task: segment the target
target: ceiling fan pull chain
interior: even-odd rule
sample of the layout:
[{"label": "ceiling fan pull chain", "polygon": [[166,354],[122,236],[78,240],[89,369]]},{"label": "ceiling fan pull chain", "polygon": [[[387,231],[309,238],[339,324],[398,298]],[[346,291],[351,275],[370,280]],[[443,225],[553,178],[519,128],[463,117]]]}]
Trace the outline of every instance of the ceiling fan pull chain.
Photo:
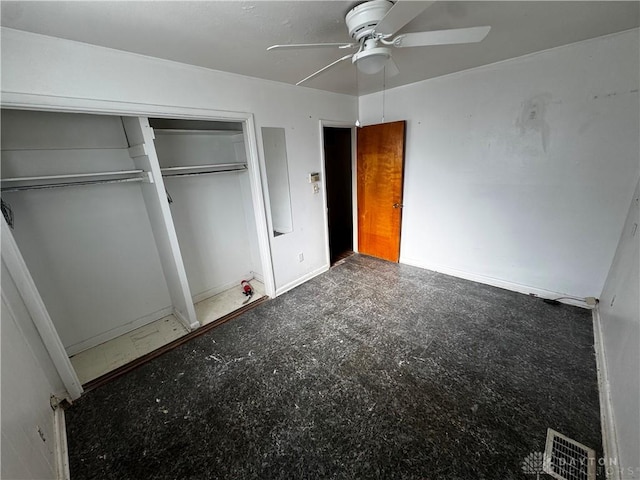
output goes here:
[{"label": "ceiling fan pull chain", "polygon": [[381,124],[385,122],[385,101],[386,81],[386,64],[383,68],[383,81],[382,102],[382,120]]}]

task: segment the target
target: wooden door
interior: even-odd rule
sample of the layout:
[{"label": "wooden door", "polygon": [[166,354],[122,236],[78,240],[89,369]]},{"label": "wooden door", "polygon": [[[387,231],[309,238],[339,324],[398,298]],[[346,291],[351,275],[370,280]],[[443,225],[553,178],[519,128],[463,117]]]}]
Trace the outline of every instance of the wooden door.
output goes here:
[{"label": "wooden door", "polygon": [[326,186],[328,217],[330,261],[332,265],[346,254],[353,251],[353,212],[352,189],[352,133],[351,128],[340,128],[324,127],[325,182]]},{"label": "wooden door", "polygon": [[399,261],[402,206],[404,159],[405,121],[368,126],[358,129],[357,142],[357,179],[358,201],[358,240],[360,253],[395,262]]}]

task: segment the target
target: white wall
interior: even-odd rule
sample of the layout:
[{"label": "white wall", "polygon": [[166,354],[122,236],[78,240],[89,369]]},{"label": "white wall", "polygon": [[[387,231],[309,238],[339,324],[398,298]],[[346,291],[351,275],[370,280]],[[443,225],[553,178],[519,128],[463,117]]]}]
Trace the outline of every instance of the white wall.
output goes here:
[{"label": "white wall", "polygon": [[640,478],[640,297],[640,182],[636,187],[613,263],[605,284],[599,307],[611,400],[615,423],[620,464],[624,478]]},{"label": "white wall", "polygon": [[[22,300],[2,261],[0,274],[2,278],[1,327],[1,387],[2,391],[1,414],[1,478],[6,479],[52,479],[56,477],[56,468],[54,452],[54,416],[50,404],[50,395],[60,394],[65,390],[62,382],[57,374]],[[45,441],[40,437],[39,428]]]},{"label": "white wall", "polygon": [[155,138],[154,143],[162,167],[204,165],[236,162],[235,139],[242,136],[242,132],[214,133],[168,133],[160,131],[154,131]]},{"label": "white wall", "polygon": [[[60,337],[69,354],[76,353],[148,322],[170,313],[171,302],[139,184],[117,184],[3,193],[3,199],[9,203],[14,213],[15,227],[12,232]],[[120,117],[21,111],[2,111],[2,159],[3,177],[80,173],[134,169],[133,163],[127,152],[128,146]]]},{"label": "white wall", "polygon": [[[260,126],[280,126],[286,129],[294,232],[275,238],[272,243],[272,250],[276,287],[281,288],[299,281],[308,275],[328,267],[326,251],[323,195],[314,195],[305,178],[309,172],[320,170],[321,160],[319,119],[325,119],[343,122],[355,122],[357,103],[355,98],[219,72],[94,46],[2,28],[2,91],[4,102],[11,93],[33,94],[33,103],[47,101],[52,107],[85,105],[95,100],[130,102],[133,108],[142,104],[211,109],[254,113],[258,139],[258,148],[262,157]],[[298,252],[304,252],[304,262],[298,263]]]},{"label": "white wall", "polygon": [[[406,162],[401,252],[401,261],[514,289],[538,293],[559,292],[580,297],[599,296],[614,254],[630,197],[638,177],[639,127],[639,32],[635,30],[567,46],[386,91],[384,100],[385,121],[407,120]],[[370,124],[381,122],[382,98],[379,93],[360,98],[360,121]]]},{"label": "white wall", "polygon": [[[249,246],[251,259],[251,264],[253,267],[253,276],[258,280],[264,283],[264,272],[261,263],[260,253],[258,241],[254,240],[258,238],[257,224],[255,220],[254,207],[252,200],[250,180],[249,175],[240,175],[240,181],[241,197],[244,202],[245,222],[250,242]],[[235,142],[235,157],[237,162],[243,163],[247,162],[247,152],[245,142]]]}]

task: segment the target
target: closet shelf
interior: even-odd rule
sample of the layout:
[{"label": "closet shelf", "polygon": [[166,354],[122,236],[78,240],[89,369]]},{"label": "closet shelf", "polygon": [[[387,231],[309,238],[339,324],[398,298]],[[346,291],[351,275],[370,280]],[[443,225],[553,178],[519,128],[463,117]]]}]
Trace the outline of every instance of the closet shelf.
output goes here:
[{"label": "closet shelf", "polygon": [[209,174],[228,173],[226,172],[243,171],[248,169],[246,163],[227,163],[225,164],[193,165],[194,166],[181,166],[161,168],[162,175],[166,177],[181,176],[191,176]]},{"label": "closet shelf", "polygon": [[[6,178],[1,179],[2,186],[1,192],[9,192],[38,189],[59,188],[63,187],[113,183],[146,182],[152,183],[152,178],[149,172],[142,170],[127,170],[123,171],[97,172],[87,173],[52,175],[16,177]],[[52,182],[48,183],[20,184],[25,182]]]},{"label": "closet shelf", "polygon": [[157,128],[152,130],[157,134],[172,135],[182,135],[186,134],[195,135],[243,135],[243,132],[240,130],[209,130],[187,129],[163,129]]}]

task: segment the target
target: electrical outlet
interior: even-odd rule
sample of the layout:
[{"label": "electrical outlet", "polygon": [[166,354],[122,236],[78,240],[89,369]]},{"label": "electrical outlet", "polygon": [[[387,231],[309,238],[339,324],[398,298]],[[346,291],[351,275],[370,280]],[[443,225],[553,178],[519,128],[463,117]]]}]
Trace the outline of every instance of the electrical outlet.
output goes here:
[{"label": "electrical outlet", "polygon": [[314,183],[313,186],[313,193],[315,194],[319,193],[320,189],[319,185],[316,183]]},{"label": "electrical outlet", "polygon": [[301,251],[298,255],[298,258],[299,262],[303,262],[304,260],[304,255]]}]

